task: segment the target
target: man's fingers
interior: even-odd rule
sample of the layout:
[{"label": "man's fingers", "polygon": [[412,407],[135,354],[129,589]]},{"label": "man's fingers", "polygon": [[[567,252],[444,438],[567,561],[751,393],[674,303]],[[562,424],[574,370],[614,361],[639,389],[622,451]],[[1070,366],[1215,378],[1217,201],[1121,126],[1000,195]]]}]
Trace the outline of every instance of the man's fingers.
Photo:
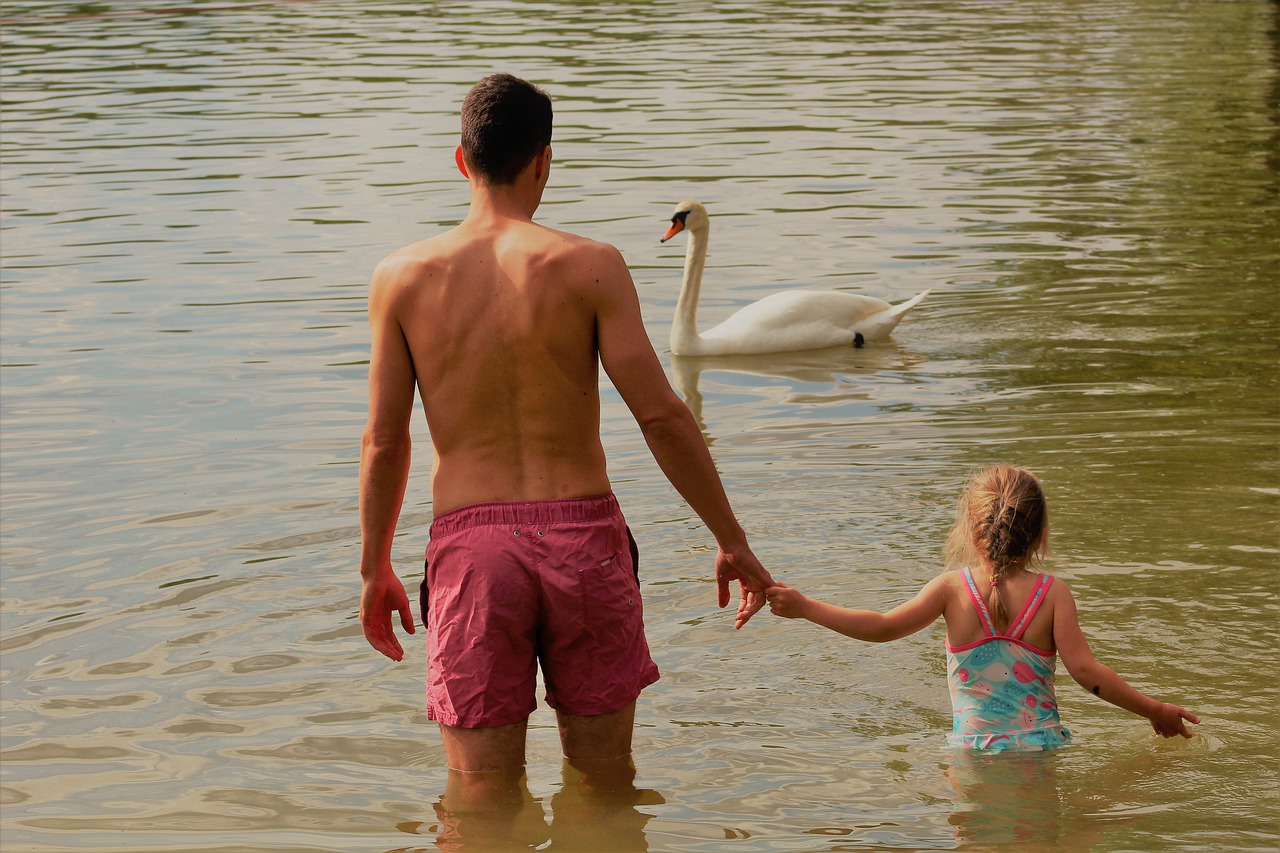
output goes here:
[{"label": "man's fingers", "polygon": [[741,612],[735,618],[735,628],[740,629],[759,611],[760,607],[757,606]]},{"label": "man's fingers", "polygon": [[376,647],[381,653],[395,661],[402,661],[404,653],[400,643],[393,638],[388,642],[383,642]]},{"label": "man's fingers", "polygon": [[366,638],[375,649],[386,656],[396,661],[403,660],[403,649],[397,639],[390,625],[389,613],[385,624],[376,626],[366,626],[365,633]]},{"label": "man's fingers", "polygon": [[730,599],[729,583],[729,579],[717,572],[718,598],[718,606],[722,608],[727,605]]},{"label": "man's fingers", "polygon": [[[404,655],[403,649],[396,636],[392,622],[392,616],[390,611],[381,612],[372,618],[362,608],[361,621],[364,636],[371,646],[384,655],[396,661],[402,660]],[[407,633],[415,633],[411,609],[407,606],[399,611],[402,623]]]},{"label": "man's fingers", "polygon": [[761,610],[766,602],[765,597],[761,593],[748,590],[744,587],[743,595],[735,621],[735,629],[739,629],[748,622],[753,615]]}]

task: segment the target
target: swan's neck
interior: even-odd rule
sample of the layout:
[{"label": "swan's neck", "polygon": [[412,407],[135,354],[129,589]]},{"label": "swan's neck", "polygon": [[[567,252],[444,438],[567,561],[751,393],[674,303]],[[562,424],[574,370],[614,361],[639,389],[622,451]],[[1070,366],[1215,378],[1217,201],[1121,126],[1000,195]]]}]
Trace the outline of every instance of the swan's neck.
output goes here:
[{"label": "swan's neck", "polygon": [[671,350],[678,354],[682,352],[689,353],[699,339],[697,327],[697,309],[699,300],[708,243],[708,229],[689,230],[682,287],[676,305],[671,334]]}]

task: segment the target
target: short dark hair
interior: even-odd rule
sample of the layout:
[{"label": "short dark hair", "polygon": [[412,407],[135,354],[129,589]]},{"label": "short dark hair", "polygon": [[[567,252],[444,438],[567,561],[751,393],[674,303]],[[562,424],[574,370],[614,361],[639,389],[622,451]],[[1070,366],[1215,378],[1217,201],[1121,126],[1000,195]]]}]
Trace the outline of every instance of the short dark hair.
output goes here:
[{"label": "short dark hair", "polygon": [[552,101],[545,91],[528,82],[509,74],[494,74],[483,79],[472,88],[464,100],[461,112],[461,144],[468,169],[491,183],[502,185],[512,184],[528,164],[550,144],[552,132]]}]

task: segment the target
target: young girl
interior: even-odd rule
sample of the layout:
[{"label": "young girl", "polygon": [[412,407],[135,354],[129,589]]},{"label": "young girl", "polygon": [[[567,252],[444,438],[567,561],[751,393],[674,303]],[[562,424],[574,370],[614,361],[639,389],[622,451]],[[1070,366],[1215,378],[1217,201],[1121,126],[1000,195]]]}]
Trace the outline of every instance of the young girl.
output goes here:
[{"label": "young girl", "polygon": [[947,545],[947,565],[961,567],[933,579],[912,599],[886,613],[848,609],[816,601],[781,583],[765,590],[773,614],[789,618],[799,617],[859,640],[884,643],[920,631],[941,616],[945,619],[949,685],[953,710],[952,744],[977,750],[1050,749],[1068,742],[1071,736],[1060,722],[1054,690],[1055,654],[1059,654],[1072,678],[1096,696],[1149,720],[1158,735],[1192,737],[1184,722],[1200,723],[1197,717],[1178,706],[1153,700],[1127,684],[1116,672],[1096,660],[1078,624],[1074,598],[1065,583],[1028,569],[1046,553],[1049,532],[1047,504],[1038,479],[1027,470],[1000,464],[976,474],[962,499]]}]

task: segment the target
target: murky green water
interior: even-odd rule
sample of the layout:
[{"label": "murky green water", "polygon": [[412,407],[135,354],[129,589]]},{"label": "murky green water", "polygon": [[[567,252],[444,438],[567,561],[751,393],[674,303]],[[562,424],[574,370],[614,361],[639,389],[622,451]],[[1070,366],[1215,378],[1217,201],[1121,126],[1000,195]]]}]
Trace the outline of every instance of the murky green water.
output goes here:
[{"label": "murky green water", "polygon": [[[8,851],[395,851],[432,849],[460,832],[464,849],[745,853],[890,849],[1274,850],[1278,832],[1276,569],[1280,552],[1280,53],[1275,2],[561,2],[317,2],[7,2],[3,8],[2,448],[3,624],[0,844]],[[641,544],[651,645],[665,677],[639,701],[640,803],[603,807],[563,788],[552,715],[543,707],[532,718],[528,804],[509,827],[444,820],[434,810],[446,777],[442,748],[422,709],[424,650],[393,666],[366,647],[357,624],[356,460],[365,402],[365,282],[378,257],[460,218],[467,189],[452,167],[457,108],[468,86],[494,69],[538,80],[557,100],[556,164],[540,220],[616,243],[632,265],[653,339],[696,409],[757,552],[789,583],[847,605],[890,607],[934,574],[958,489],[973,466],[1004,459],[1036,469],[1050,490],[1058,572],[1074,586],[1095,651],[1144,691],[1181,702],[1205,718],[1192,742],[1157,742],[1142,721],[1062,685],[1063,715],[1078,744],[1053,756],[1002,762],[963,761],[940,744],[950,718],[939,628],[893,644],[871,647],[764,614],[739,634],[713,605],[709,538],[659,474],[619,399],[608,389],[603,420],[614,483]],[[887,343],[844,352],[738,360],[680,360],[664,354],[684,246],[657,242],[673,204],[700,198],[714,217],[703,321],[793,283],[899,299],[934,289]],[[408,581],[418,577],[431,509],[424,469],[418,469],[401,524],[395,562]]]}]

